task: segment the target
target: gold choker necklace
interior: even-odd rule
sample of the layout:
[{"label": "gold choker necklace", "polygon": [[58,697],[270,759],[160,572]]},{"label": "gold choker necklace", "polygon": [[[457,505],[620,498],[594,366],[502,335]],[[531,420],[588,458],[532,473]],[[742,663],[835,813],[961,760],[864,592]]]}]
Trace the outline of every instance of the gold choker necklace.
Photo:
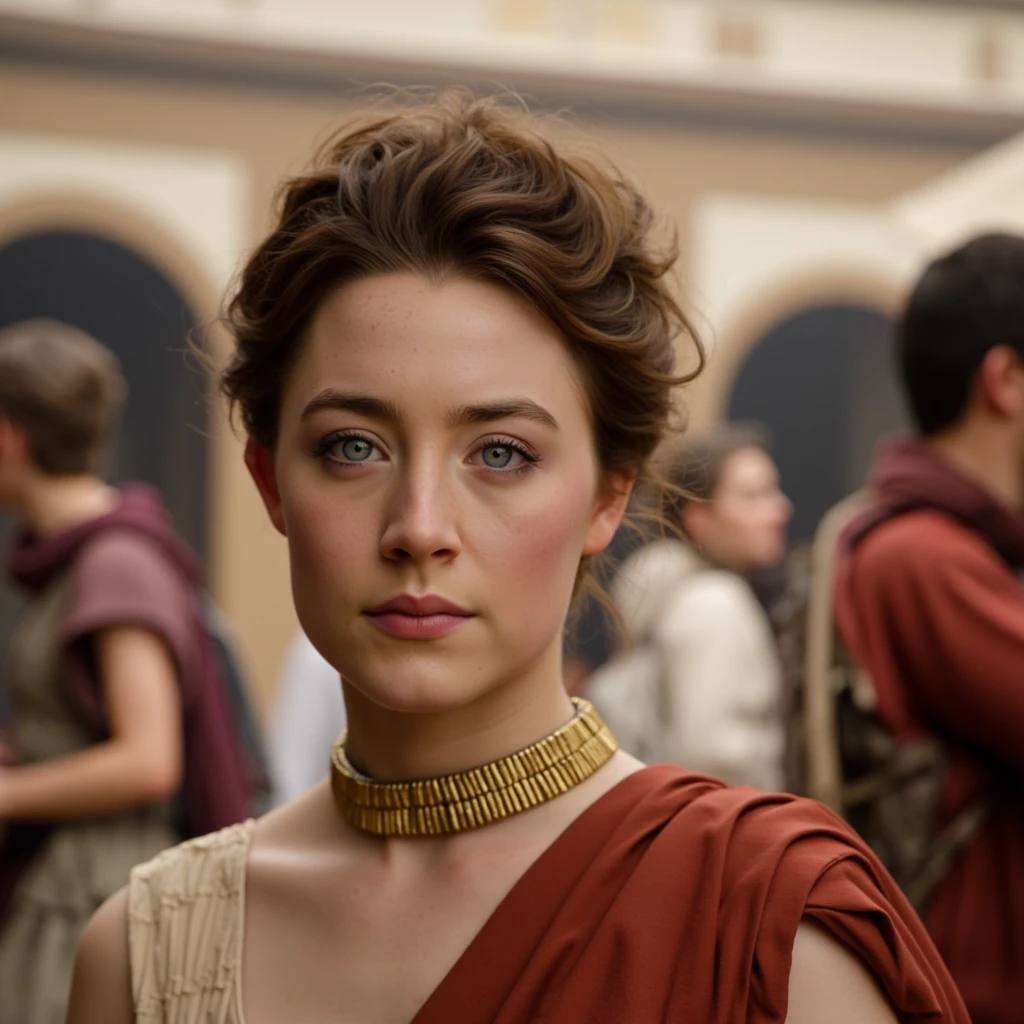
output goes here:
[{"label": "gold choker necklace", "polygon": [[439,777],[403,782],[378,782],[356,771],[346,758],[344,732],[333,746],[331,780],[335,803],[345,820],[361,830],[380,836],[428,836],[454,833],[487,825],[552,800],[587,779],[611,758],[619,744],[589,701],[573,697],[575,715],[565,726],[525,749],[476,768]]}]

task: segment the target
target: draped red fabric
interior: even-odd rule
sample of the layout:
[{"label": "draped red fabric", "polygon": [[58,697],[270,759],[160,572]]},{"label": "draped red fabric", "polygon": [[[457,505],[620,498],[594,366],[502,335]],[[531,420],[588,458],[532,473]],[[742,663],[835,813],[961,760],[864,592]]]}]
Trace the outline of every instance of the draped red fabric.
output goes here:
[{"label": "draped red fabric", "polygon": [[838,817],[818,804],[786,795],[732,787],[661,764],[631,775],[580,816],[521,878],[416,1017],[413,1024],[523,1024],[529,1022],[608,1024],[765,1024],[785,1021],[792,945],[802,917],[821,924],[862,959],[873,972],[904,1020],[969,1024],[958,993],[919,920],[875,857]]},{"label": "draped red fabric", "polygon": [[923,915],[930,933],[962,993],[975,1024],[1017,1024],[1024,1019],[1024,744],[1024,687],[1020,684],[1024,645],[1024,511],[1006,505],[921,441],[904,441],[885,447],[872,474],[873,503],[840,540],[835,585],[835,619],[845,645],[871,677],[879,717],[898,742],[939,735],[946,746],[949,764],[939,810],[940,823],[949,822],[966,807],[982,799],[990,805],[986,822],[936,888]]},{"label": "draped red fabric", "polygon": [[[9,553],[8,570],[11,579],[31,592],[37,592],[59,573],[66,572],[91,542],[114,533],[139,538],[171,569],[196,602],[187,644],[174,642],[176,631],[167,632],[154,619],[135,618],[130,607],[122,607],[120,616],[113,610],[124,604],[116,593],[97,595],[105,581],[91,581],[94,606],[103,606],[105,613],[84,617],[93,626],[123,623],[145,625],[164,638],[179,664],[189,663],[191,671],[181,674],[184,715],[184,778],[182,794],[187,835],[200,835],[246,819],[250,811],[250,797],[245,758],[232,715],[223,677],[199,611],[203,572],[197,558],[177,535],[157,491],[143,484],[121,486],[119,503],[111,511],[75,525],[55,535],[38,537],[24,531]],[[68,688],[83,717],[103,735],[107,728],[98,682],[76,647],[86,629],[84,621],[65,623],[63,641],[67,644],[65,672]],[[116,575],[106,582],[113,589],[119,583]],[[183,647],[190,647],[191,657],[186,656]]]}]

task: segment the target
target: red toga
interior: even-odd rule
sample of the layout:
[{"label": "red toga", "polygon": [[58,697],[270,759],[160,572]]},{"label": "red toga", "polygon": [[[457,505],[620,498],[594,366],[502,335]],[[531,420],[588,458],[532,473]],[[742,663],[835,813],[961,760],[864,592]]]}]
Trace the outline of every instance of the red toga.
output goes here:
[{"label": "red toga", "polygon": [[414,1020],[413,1024],[574,1024],[765,1024],[786,1020],[791,952],[799,923],[806,918],[823,926],[870,968],[903,1020],[970,1024],[960,997],[921,923],[875,857],[838,817],[818,804],[789,796],[733,787],[661,764],[628,777],[581,815],[521,878]]}]

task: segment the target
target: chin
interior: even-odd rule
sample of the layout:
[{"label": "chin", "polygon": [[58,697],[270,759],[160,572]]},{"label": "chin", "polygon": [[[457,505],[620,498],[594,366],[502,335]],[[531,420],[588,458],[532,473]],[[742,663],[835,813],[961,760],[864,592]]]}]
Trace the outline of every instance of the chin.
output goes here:
[{"label": "chin", "polygon": [[779,565],[784,561],[786,553],[786,543],[784,538],[772,537],[770,541],[766,540],[761,549],[753,553],[753,561],[755,566],[760,569],[770,569]]},{"label": "chin", "polygon": [[410,664],[413,659],[404,659],[400,663],[390,666],[354,666],[350,671],[342,673],[347,683],[371,703],[389,711],[408,714],[432,714],[448,712],[470,704],[494,688],[479,676],[479,669],[475,672],[440,663]]}]

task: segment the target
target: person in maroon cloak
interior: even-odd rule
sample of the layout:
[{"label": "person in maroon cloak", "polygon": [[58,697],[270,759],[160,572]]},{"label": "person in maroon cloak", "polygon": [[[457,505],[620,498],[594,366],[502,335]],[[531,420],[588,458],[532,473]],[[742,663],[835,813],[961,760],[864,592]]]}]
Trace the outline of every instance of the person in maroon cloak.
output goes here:
[{"label": "person in maroon cloak", "polygon": [[1024,339],[1024,237],[998,234],[978,237],[931,263],[913,290],[900,321],[899,345],[902,376],[921,436],[891,443],[882,450],[873,474],[871,504],[842,537],[837,565],[835,616],[844,641],[871,678],[881,720],[898,742],[940,739],[947,753],[947,768],[939,796],[938,827],[945,830],[979,810],[980,822],[938,883],[922,915],[977,1024],[1015,1024],[1024,1014],[1024,591]]},{"label": "person in maroon cloak", "polygon": [[15,513],[23,528],[9,552],[8,573],[30,598],[14,632],[2,673],[11,700],[7,763],[0,767],[0,1020],[29,1024],[63,1024],[77,941],[93,912],[127,881],[131,868],[181,839],[246,819],[250,786],[213,649],[199,619],[200,564],[176,534],[156,491],[141,485],[112,488],[100,476],[125,387],[115,357],[100,343],[74,328],[48,321],[27,321],[0,331],[0,509]]},{"label": "person in maroon cloak", "polygon": [[[726,785],[670,766],[645,767],[622,751],[590,705],[564,691],[561,640],[570,603],[620,524],[633,484],[650,479],[650,457],[667,432],[677,386],[692,378],[703,354],[667,282],[675,247],[657,244],[649,204],[616,170],[552,144],[535,121],[501,103],[449,92],[425,107],[378,112],[340,131],[309,173],[286,184],[278,223],[247,264],[229,314],[237,346],[222,381],[248,432],[246,460],[274,525],[288,540],[295,605],[306,635],[342,676],[349,728],[332,751],[330,781],[264,818],[186,844],[135,870],[130,886],[98,912],[80,946],[70,1024],[203,1021],[392,1024],[552,1022],[968,1022],[961,1000],[919,921],[876,859],[835,815],[810,802]],[[676,341],[690,373],[676,371]]]}]

